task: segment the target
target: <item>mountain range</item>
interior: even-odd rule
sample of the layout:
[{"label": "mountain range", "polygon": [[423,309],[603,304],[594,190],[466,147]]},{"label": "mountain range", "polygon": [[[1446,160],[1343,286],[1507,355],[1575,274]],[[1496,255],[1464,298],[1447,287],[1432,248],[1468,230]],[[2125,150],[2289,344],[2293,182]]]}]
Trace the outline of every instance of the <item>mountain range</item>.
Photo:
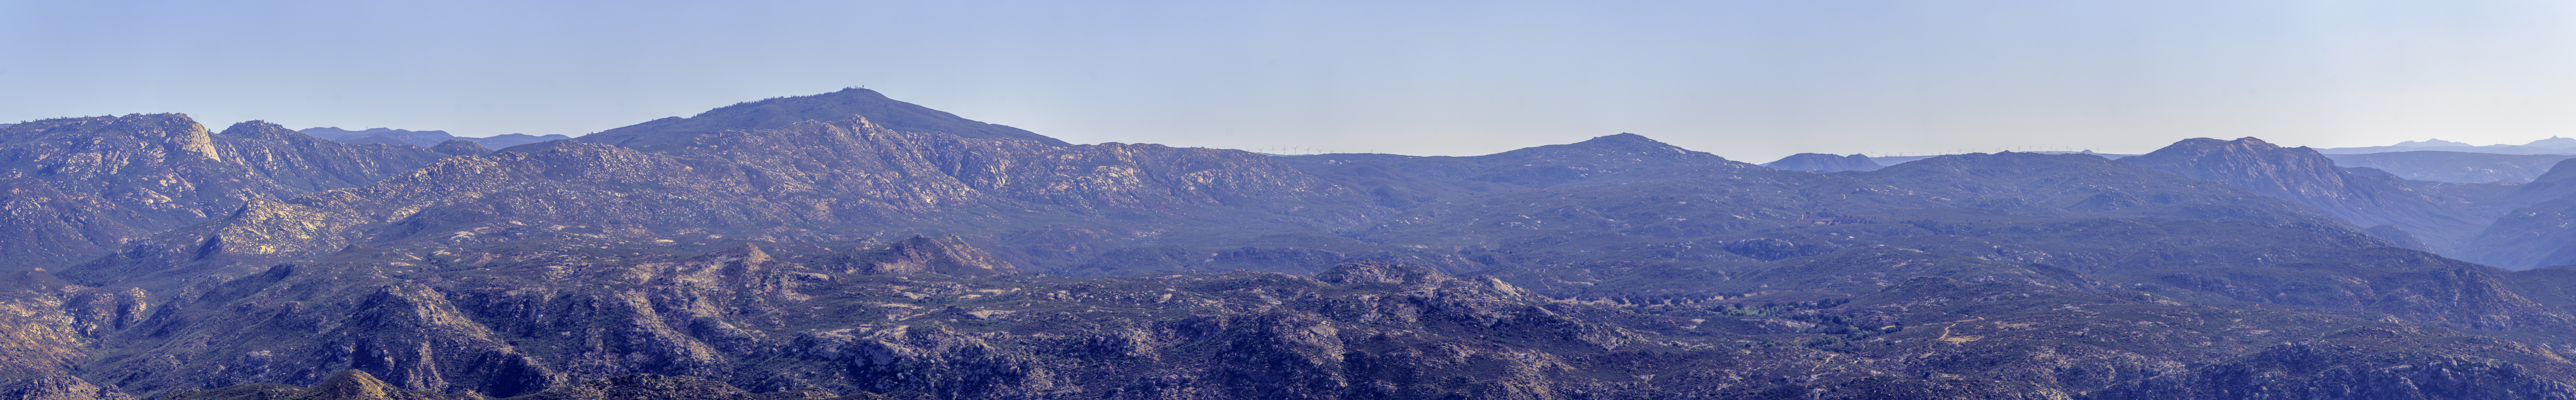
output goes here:
[{"label": "mountain range", "polygon": [[2505,154],[2561,154],[2576,153],[2576,138],[2553,137],[2519,145],[2498,144],[2483,146],[2472,146],[2465,143],[2435,139],[2403,142],[2393,146],[2377,146],[2332,148],[2316,149],[2321,152],[2332,154],[2350,154],[2421,151],[2436,151]]},{"label": "mountain range", "polygon": [[2576,399],[2576,268],[2576,228],[2576,167],[2551,168],[2523,183],[2423,181],[2256,139],[2191,139],[2136,157],[2012,152],[1947,155],[1900,162],[1818,154],[1756,166],[1630,134],[1467,157],[1376,154],[1265,155],[1235,150],[1120,143],[1077,145],[856,90],[762,100],[561,140],[511,145],[340,142],[253,120],[214,133],[181,113],[50,119],[0,127],[6,271],[0,291],[0,399],[1735,399]]},{"label": "mountain range", "polygon": [[540,136],[515,133],[485,137],[458,137],[443,131],[416,131],[386,128],[374,128],[358,131],[351,131],[333,127],[321,127],[298,130],[308,136],[347,143],[411,145],[423,147],[434,147],[451,140],[460,140],[470,142],[486,148],[502,148],[518,145],[571,138],[560,133]]}]

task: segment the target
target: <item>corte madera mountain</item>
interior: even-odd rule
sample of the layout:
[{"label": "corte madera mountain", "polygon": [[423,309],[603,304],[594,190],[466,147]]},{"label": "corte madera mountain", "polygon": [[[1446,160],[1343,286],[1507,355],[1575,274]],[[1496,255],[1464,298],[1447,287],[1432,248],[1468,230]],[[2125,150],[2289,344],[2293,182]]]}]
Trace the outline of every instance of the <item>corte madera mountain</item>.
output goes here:
[{"label": "corte madera mountain", "polygon": [[2334,166],[2313,151],[2201,138],[2131,159],[2012,152],[1942,156],[1865,171],[1815,173],[1764,168],[1625,134],[1475,157],[1339,154],[1275,157],[1230,150],[1113,143],[1086,145],[944,129],[998,125],[894,123],[872,91],[757,102],[630,128],[628,139],[564,140],[503,149],[333,143],[254,121],[211,134],[178,114],[45,120],[1,128],[10,147],[7,235],[22,251],[1,255],[24,268],[0,279],[0,398],[17,399],[1420,399],[2260,399],[2552,399],[2576,397],[2576,301],[2568,268],[2509,271],[2415,250],[2477,231],[2432,219],[2463,198],[2549,197],[2549,175],[2513,193],[2462,188],[2405,198],[2412,183]]}]

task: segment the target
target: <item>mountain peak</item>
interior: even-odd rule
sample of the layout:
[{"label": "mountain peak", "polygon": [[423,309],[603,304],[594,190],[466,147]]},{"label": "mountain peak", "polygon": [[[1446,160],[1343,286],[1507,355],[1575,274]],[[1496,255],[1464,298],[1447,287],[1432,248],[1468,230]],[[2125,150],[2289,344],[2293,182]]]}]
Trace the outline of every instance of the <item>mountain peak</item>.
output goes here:
[{"label": "mountain peak", "polygon": [[2526,144],[2523,146],[2552,147],[2576,147],[2576,138],[2568,138],[2553,136],[2549,138],[2538,140]]},{"label": "mountain peak", "polygon": [[859,116],[876,125],[898,131],[946,133],[969,138],[1031,140],[1057,146],[1069,146],[1066,142],[1017,128],[966,119],[953,114],[889,98],[876,91],[858,88],[848,89],[815,95],[772,98],[720,107],[686,118],[673,117],[659,119],[579,137],[573,140],[630,147],[647,145],[684,142],[695,137],[730,130],[749,130],[778,128],[802,121],[839,121]]},{"label": "mountain peak", "polygon": [[2284,148],[2250,137],[2228,141],[2206,138],[2185,139],[2148,154],[2120,159],[2120,161],[2197,179],[2214,180],[2243,189],[2300,203],[2345,220],[2355,227],[2393,225],[2430,244],[2435,250],[2446,250],[2475,231],[2464,218],[2437,204],[2435,200],[2406,188],[2395,178],[2362,176],[2336,166],[2335,161],[2307,147]]},{"label": "mountain peak", "polygon": [[1799,153],[1761,166],[1782,170],[1830,172],[1847,171],[1870,171],[1884,167],[1863,154],[1855,154],[1846,156],[1820,153]]},{"label": "mountain peak", "polygon": [[1631,133],[1620,133],[1618,134],[1595,137],[1584,141],[1567,144],[1532,147],[1513,151],[1518,152],[1536,149],[1576,150],[1604,150],[1629,153],[1641,153],[1666,155],[1696,153],[1691,151],[1643,136]]},{"label": "mountain peak", "polygon": [[1637,143],[1642,144],[1665,145],[1663,143],[1641,135],[1623,132],[1618,134],[1597,137],[1575,144],[1591,144],[1598,143],[1602,144],[1617,143]]}]

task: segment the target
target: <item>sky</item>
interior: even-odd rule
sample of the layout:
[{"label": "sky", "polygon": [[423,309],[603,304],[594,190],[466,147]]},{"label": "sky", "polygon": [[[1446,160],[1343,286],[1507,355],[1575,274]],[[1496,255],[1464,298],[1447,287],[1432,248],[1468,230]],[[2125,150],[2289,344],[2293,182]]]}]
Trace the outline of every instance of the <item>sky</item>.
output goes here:
[{"label": "sky", "polygon": [[858,85],[928,107],[1081,143],[1126,142],[1271,151],[1473,155],[1629,132],[1743,161],[1763,162],[1799,152],[1890,155],[2009,150],[2082,150],[2138,154],[2187,137],[2255,137],[2286,145],[2346,148],[2437,138],[2485,145],[2576,134],[2576,2],[2500,0],[1742,0],[1529,2],[1291,1],[478,1],[0,1],[0,121],[180,111],[215,129],[247,119],[306,127],[439,129],[463,136],[581,134],[763,98],[815,94]]}]

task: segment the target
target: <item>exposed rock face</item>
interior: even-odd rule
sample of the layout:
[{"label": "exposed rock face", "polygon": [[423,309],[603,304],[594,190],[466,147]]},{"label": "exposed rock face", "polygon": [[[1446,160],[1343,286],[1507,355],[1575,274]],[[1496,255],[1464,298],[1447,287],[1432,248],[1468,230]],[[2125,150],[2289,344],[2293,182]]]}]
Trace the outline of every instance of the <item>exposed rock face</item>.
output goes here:
[{"label": "exposed rock face", "polygon": [[839,121],[861,116],[894,131],[943,133],[969,138],[1027,140],[1050,146],[1068,146],[1068,143],[1021,129],[964,119],[952,114],[888,98],[873,90],[850,88],[837,92],[808,96],[774,98],[719,108],[687,118],[671,117],[582,136],[573,140],[630,147],[657,144],[686,143],[699,136],[730,130],[774,129],[809,120]]},{"label": "exposed rock face", "polygon": [[71,376],[59,374],[49,374],[37,378],[24,380],[7,385],[0,385],[0,399],[21,400],[130,400],[134,398],[111,388],[103,388]]},{"label": "exposed rock face", "polygon": [[752,394],[725,383],[690,377],[681,377],[646,374],[636,374],[594,380],[553,388],[542,392],[510,398],[514,400],[625,400],[629,399],[714,400],[801,400],[812,399],[865,400],[888,399],[874,394],[862,393],[844,397],[817,390],[801,390],[756,394]]},{"label": "exposed rock face", "polygon": [[[2410,249],[2402,224],[2360,228],[2305,204],[2140,165],[2268,178],[2282,188],[2356,187],[2396,178],[2246,142],[2136,165],[2087,154],[2000,153],[1939,156],[1873,170],[1822,174],[1757,167],[1624,134],[1471,158],[1349,154],[1289,157],[1120,143],[1074,146],[895,129],[848,114],[757,129],[728,128],[679,141],[621,146],[561,140],[490,153],[317,142],[293,152],[295,136],[253,124],[196,139],[183,129],[97,128],[66,143],[117,144],[40,159],[161,154],[140,166],[194,171],[167,178],[78,177],[247,188],[231,203],[189,205],[199,215],[68,269],[0,275],[0,399],[465,399],[1572,399],[2575,398],[2575,274],[2565,267],[2509,272]],[[435,161],[373,179],[373,165],[364,149],[400,149]],[[789,117],[816,102],[780,102],[728,111]],[[2497,187],[2443,187],[2446,194],[2489,193]]]},{"label": "exposed rock face", "polygon": [[232,212],[251,200],[363,185],[435,160],[441,155],[411,146],[351,145],[310,138],[264,122],[242,122],[220,134],[210,133],[181,113],[56,119],[17,124],[0,131],[0,143],[8,152],[0,162],[0,187],[8,192],[0,201],[8,216],[0,219],[0,260],[8,260],[10,269],[57,266],[95,257],[128,242]]},{"label": "exposed rock face", "polygon": [[[1193,241],[1297,231],[1324,233],[1324,227],[1352,223],[1376,210],[1359,195],[1298,172],[1267,157],[1238,151],[1121,144],[1058,147],[1017,140],[967,139],[945,134],[896,132],[856,118],[835,124],[808,122],[780,129],[707,135],[689,144],[637,149],[562,140],[540,148],[450,158],[372,186],[313,194],[276,204],[257,203],[216,224],[188,228],[136,243],[126,252],[64,272],[74,281],[97,282],[172,268],[195,271],[217,264],[257,269],[267,261],[333,251],[352,244],[440,247],[513,241],[532,236],[588,235],[636,239],[705,240],[730,237],[769,241],[831,241],[873,239],[883,234],[951,230],[985,232],[976,240],[1014,250],[991,256],[1037,266],[1067,265],[1098,250],[1138,244],[1135,238]],[[1072,237],[1044,234],[1061,221],[1077,221],[1093,233]],[[1061,258],[1032,255],[1049,247],[1072,249]],[[1230,226],[1204,226],[1203,220],[1238,221]]]},{"label": "exposed rock face", "polygon": [[310,388],[298,388],[293,386],[270,383],[245,384],[215,389],[174,391],[163,398],[170,400],[484,400],[479,396],[438,394],[407,390],[383,381],[363,371],[353,369],[337,373]]},{"label": "exposed rock face", "polygon": [[963,239],[953,235],[935,238],[916,236],[894,244],[879,252],[855,259],[853,271],[871,274],[907,274],[932,272],[955,276],[976,277],[1015,274],[1019,272],[1017,268],[965,243]]},{"label": "exposed rock face", "polygon": [[2455,255],[2484,224],[2481,220],[2439,200],[2408,190],[2402,181],[2388,176],[2360,176],[2336,167],[2334,161],[2308,148],[2282,148],[2251,137],[2231,141],[2197,138],[2182,141],[2148,154],[2120,160],[2197,179],[2215,180],[2256,192],[2297,202],[2336,216],[2356,226],[2392,225],[2418,238],[2434,251]]},{"label": "exposed rock face", "polygon": [[[2525,366],[2502,361],[2498,358],[2560,358],[2549,350],[2512,343],[2472,340],[2461,343],[2426,343],[2416,334],[2373,328],[2361,328],[2335,333],[2336,343],[2294,342],[2188,373],[2163,376],[2095,392],[2088,399],[2436,399],[2553,398],[2569,391],[2565,382],[2544,377],[2565,365]],[[2426,346],[2463,346],[2481,354],[2477,356],[2436,354],[2422,349]]]},{"label": "exposed rock face", "polygon": [[1836,172],[1841,171],[1867,171],[1876,170],[1883,167],[1866,156],[1858,154],[1843,156],[1815,153],[1801,153],[1761,165],[1769,168],[1794,171]]},{"label": "exposed rock face", "polygon": [[[631,243],[589,252],[518,254],[479,263],[356,251],[210,286],[203,294],[105,340],[146,344],[174,334],[200,344],[188,346],[115,346],[83,369],[130,390],[182,399],[285,398],[433,398],[440,392],[550,399],[926,398],[930,399],[1117,398],[1420,398],[1448,392],[1471,398],[1653,398],[1689,394],[1755,397],[1792,393],[1863,399],[1990,398],[2035,393],[2074,394],[2230,393],[2260,386],[2242,380],[2249,374],[2326,383],[2357,373],[2375,390],[2440,391],[2493,382],[2533,399],[2576,393],[2556,386],[2574,365],[2550,360],[2550,349],[2337,315],[2338,300],[2421,322],[2484,314],[2457,324],[2523,331],[2567,324],[2566,314],[2517,297],[2473,267],[2446,281],[2472,283],[2441,290],[2364,269],[2309,265],[2275,269],[2245,268],[2191,279],[2218,289],[2092,292],[2042,273],[2007,281],[1984,274],[2026,267],[1911,250],[1884,250],[1780,269],[1813,273],[1747,273],[1721,291],[1842,275],[1832,264],[1902,272],[1905,265],[1944,266],[1961,278],[1917,277],[1817,300],[1661,295],[1589,300],[1553,299],[1491,277],[1452,277],[1433,269],[1395,264],[1346,263],[1308,278],[1270,273],[1063,280],[1001,280],[926,273],[879,275],[834,272],[841,245],[725,248],[694,256]],[[2271,294],[2258,274],[2288,272],[2337,274],[2277,281],[2389,283],[2341,298],[2303,289],[2288,305],[2325,312],[2224,309],[2174,302],[2241,289]],[[2350,346],[2391,346],[2380,336],[2337,333],[2391,326],[2423,341],[2473,344],[2466,351],[2414,343],[2395,348],[2465,375],[2408,376],[2400,365],[2427,366],[2412,360],[2382,360]]]},{"label": "exposed rock face", "polygon": [[439,152],[408,145],[380,145],[336,143],[307,136],[264,121],[252,121],[235,124],[214,136],[218,147],[237,163],[247,167],[256,175],[291,190],[276,197],[334,189],[364,186],[417,168],[446,157]]}]

